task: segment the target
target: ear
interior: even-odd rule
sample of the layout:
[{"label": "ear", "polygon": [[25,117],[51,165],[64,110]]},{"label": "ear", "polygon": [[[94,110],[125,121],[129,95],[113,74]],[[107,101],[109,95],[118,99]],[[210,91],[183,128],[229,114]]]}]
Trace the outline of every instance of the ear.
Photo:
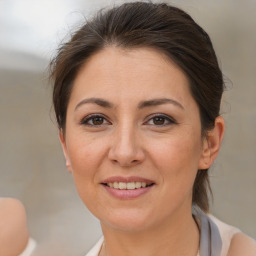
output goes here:
[{"label": "ear", "polygon": [[213,129],[208,132],[206,136],[203,140],[202,150],[202,154],[199,163],[198,169],[205,170],[203,169],[208,169],[212,164],[216,158],[220,149],[224,133],[225,127],[225,125],[224,120],[222,116],[218,116],[215,120],[215,125]]},{"label": "ear", "polygon": [[72,173],[71,163],[70,160],[66,144],[65,138],[63,132],[63,131],[61,128],[59,131],[59,137],[62,147],[65,159],[66,159],[66,166],[68,170],[68,171]]}]

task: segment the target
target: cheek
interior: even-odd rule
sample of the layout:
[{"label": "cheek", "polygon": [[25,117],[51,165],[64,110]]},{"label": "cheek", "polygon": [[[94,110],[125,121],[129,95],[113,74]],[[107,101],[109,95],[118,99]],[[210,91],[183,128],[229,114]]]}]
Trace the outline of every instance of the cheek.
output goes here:
[{"label": "cheek", "polygon": [[97,143],[97,141],[91,142],[87,140],[80,139],[70,145],[69,150],[69,154],[71,163],[72,173],[75,185],[78,193],[80,197],[89,210],[94,211],[91,207],[97,205],[97,190],[94,189],[97,187],[97,170],[98,170],[102,155],[102,143]]},{"label": "cheek", "polygon": [[154,156],[155,160],[163,165],[168,168],[169,165],[170,169],[172,166],[181,167],[186,165],[191,167],[197,168],[199,160],[201,153],[201,145],[200,138],[196,139],[191,136],[181,136],[178,138],[166,138],[162,141],[156,141],[152,142],[153,146],[151,151],[151,155]]},{"label": "cheek", "polygon": [[97,186],[98,176],[98,170],[104,156],[104,152],[107,152],[104,148],[104,142],[101,140],[95,140],[88,138],[85,139],[80,133],[78,136],[73,136],[67,139],[68,151],[71,165],[72,173],[74,180],[78,193],[82,200],[87,206],[90,205],[90,198],[96,199],[95,190],[95,186]]},{"label": "cheek", "polygon": [[69,133],[69,137],[67,139],[68,150],[70,159],[72,172],[74,180],[78,193],[82,200],[89,209],[91,205],[98,205],[94,203],[98,197],[97,193],[100,179],[103,172],[107,170],[104,166],[106,163],[107,155],[111,138],[105,134],[86,134],[83,132],[76,132],[74,131]]},{"label": "cheek", "polygon": [[94,174],[102,159],[105,151],[104,146],[105,143],[101,140],[94,139],[92,138],[88,138],[84,139],[82,135],[81,136],[77,136],[78,138],[79,139],[73,138],[70,139],[69,150],[69,154],[73,173],[78,175],[82,177],[83,176],[89,176]]},{"label": "cheek", "polygon": [[178,138],[174,138],[166,139],[161,143],[153,142],[155,147],[152,147],[151,154],[154,164],[159,171],[162,178],[164,182],[170,189],[177,190],[184,190],[184,188],[188,188],[189,191],[193,186],[194,180],[198,169],[198,165],[201,153],[201,145],[199,135],[197,140],[195,137],[197,136],[181,136]]}]

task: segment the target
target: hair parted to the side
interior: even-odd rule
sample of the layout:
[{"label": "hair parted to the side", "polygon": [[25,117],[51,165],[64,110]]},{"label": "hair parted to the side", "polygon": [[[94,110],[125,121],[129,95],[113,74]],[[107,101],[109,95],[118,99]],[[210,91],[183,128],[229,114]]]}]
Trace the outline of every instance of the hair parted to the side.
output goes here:
[{"label": "hair parted to the side", "polygon": [[[53,102],[57,121],[59,128],[65,131],[66,113],[69,100],[72,89],[73,82],[79,70],[89,57],[108,46],[113,46],[128,49],[145,47],[159,50],[177,64],[186,75],[190,83],[190,90],[193,97],[199,106],[200,112],[202,131],[202,136],[207,136],[207,132],[213,128],[216,117],[219,116],[220,104],[222,95],[224,88],[223,77],[210,39],[207,33],[186,13],[180,9],[163,3],[157,3],[134,2],[132,3],[126,3],[108,10],[99,11],[95,17],[86,23],[72,36],[71,40],[60,47],[56,56],[52,61],[50,65],[50,77],[53,81]],[[208,170],[198,170],[193,189],[193,203],[198,205],[203,211],[208,211],[209,207],[208,193],[211,191],[208,176]]]}]

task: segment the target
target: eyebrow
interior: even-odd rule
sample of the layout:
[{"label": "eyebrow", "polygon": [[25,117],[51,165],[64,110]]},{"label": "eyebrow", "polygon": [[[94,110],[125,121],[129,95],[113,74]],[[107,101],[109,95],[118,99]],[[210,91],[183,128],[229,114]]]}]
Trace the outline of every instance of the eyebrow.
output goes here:
[{"label": "eyebrow", "polygon": [[139,109],[146,108],[144,107],[149,107],[156,106],[164,104],[172,104],[184,110],[184,106],[183,108],[182,104],[175,100],[167,98],[161,98],[159,99],[154,99],[141,102],[138,106]]},{"label": "eyebrow", "polygon": [[85,104],[92,103],[93,103],[105,108],[113,108],[113,104],[103,99],[99,98],[87,98],[89,99],[84,99],[77,104],[75,108],[76,111],[80,106],[81,106]]},{"label": "eyebrow", "polygon": [[[138,105],[138,109],[155,106],[166,104],[172,104],[184,110],[184,107],[177,101],[172,99],[166,98],[160,98],[158,99],[154,99],[140,102]],[[90,103],[96,104],[102,107],[107,108],[112,108],[115,106],[111,103],[101,98],[86,98],[88,99],[84,99],[77,104],[75,108],[76,111],[80,106]]]}]

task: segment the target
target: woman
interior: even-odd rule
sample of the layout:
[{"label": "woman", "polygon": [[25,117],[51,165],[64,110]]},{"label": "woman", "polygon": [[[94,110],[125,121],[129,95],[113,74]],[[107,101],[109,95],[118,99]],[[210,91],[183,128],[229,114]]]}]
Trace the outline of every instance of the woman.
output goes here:
[{"label": "woman", "polygon": [[224,119],[219,115],[220,103],[224,87],[223,78],[209,36],[190,16],[181,10],[166,4],[158,4],[138,2],[124,4],[107,11],[101,12],[93,19],[82,26],[67,43],[62,46],[51,64],[51,76],[54,82],[53,99],[60,137],[66,159],[66,166],[73,175],[78,192],[85,205],[100,221],[104,236],[87,255],[117,256],[128,255],[182,255],[186,256],[231,255],[255,255],[256,249],[254,241],[235,228],[229,226],[209,215],[208,191],[209,191],[208,171],[219,151],[224,131]]}]

